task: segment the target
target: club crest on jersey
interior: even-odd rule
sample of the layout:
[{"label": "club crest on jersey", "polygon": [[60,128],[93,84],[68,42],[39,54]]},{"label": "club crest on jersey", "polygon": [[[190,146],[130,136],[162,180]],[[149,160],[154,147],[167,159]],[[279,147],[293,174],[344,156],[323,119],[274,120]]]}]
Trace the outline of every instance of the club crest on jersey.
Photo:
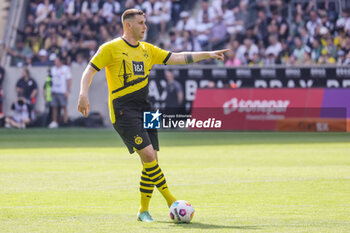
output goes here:
[{"label": "club crest on jersey", "polygon": [[138,135],[136,135],[135,138],[135,142],[138,146],[139,145],[143,142],[143,139]]},{"label": "club crest on jersey", "polygon": [[133,69],[134,76],[135,75],[140,75],[144,76],[145,74],[144,69],[144,65],[143,61],[138,62],[136,61],[132,61]]},{"label": "club crest on jersey", "polygon": [[143,50],[143,55],[146,59],[150,57],[149,56],[147,52],[147,50]]}]

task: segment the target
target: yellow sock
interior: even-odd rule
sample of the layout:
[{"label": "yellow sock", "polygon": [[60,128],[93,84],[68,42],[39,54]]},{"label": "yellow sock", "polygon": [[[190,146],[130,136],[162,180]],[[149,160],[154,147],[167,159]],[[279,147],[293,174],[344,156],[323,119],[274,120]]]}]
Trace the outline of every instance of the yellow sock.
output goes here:
[{"label": "yellow sock", "polygon": [[140,186],[141,201],[141,205],[139,211],[139,212],[143,212],[148,211],[150,200],[151,199],[154,187],[154,184],[146,173],[145,168],[143,168],[141,177]]},{"label": "yellow sock", "polygon": [[168,188],[167,183],[165,177],[156,160],[152,161],[154,162],[146,163],[144,163],[144,168],[146,172],[149,177],[153,182],[156,186],[167,202],[169,207],[176,201],[176,199],[170,192]]}]

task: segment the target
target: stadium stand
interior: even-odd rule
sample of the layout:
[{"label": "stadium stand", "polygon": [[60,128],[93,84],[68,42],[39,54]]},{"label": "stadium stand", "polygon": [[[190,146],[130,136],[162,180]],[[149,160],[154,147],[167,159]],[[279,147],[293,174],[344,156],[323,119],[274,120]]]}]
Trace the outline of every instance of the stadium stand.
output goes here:
[{"label": "stadium stand", "polygon": [[[28,3],[26,15],[26,24],[22,29],[18,29],[18,35],[17,40],[23,40],[27,48],[32,51],[32,56],[28,51],[27,65],[41,65],[39,51],[43,54],[47,54],[48,60],[52,62],[56,54],[62,54],[68,65],[84,66],[97,49],[99,45],[122,34],[120,15],[126,8],[136,8],[143,9],[146,13],[149,29],[146,40],[161,47],[175,51],[188,50],[192,51],[218,49],[228,47],[232,49],[232,53],[236,54],[239,62],[228,62],[229,65],[265,65],[284,64],[289,65],[312,64],[332,64],[345,65],[350,63],[350,9],[345,1],[328,0],[314,1],[292,0],[288,1],[274,0],[270,1],[232,0],[173,1],[169,0],[156,1],[152,0],[126,0],[122,1],[108,0],[33,0]],[[11,65],[16,65],[13,58]]]}]

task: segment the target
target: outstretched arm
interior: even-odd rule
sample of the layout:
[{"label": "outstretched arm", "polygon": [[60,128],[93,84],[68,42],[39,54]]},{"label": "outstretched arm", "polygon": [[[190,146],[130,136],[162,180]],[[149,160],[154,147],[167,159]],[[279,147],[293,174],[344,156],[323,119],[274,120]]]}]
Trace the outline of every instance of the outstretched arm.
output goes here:
[{"label": "outstretched arm", "polygon": [[221,61],[224,61],[224,53],[230,50],[228,49],[225,49],[221,50],[212,51],[194,52],[188,52],[172,53],[169,59],[166,64],[171,65],[180,65],[189,64],[203,60],[210,58],[215,59],[217,59]]},{"label": "outstretched arm", "polygon": [[87,66],[83,73],[81,80],[80,93],[78,103],[78,111],[82,113],[85,117],[87,117],[90,107],[88,97],[88,90],[93,78],[93,77],[96,72],[96,71],[92,66],[88,65]]}]

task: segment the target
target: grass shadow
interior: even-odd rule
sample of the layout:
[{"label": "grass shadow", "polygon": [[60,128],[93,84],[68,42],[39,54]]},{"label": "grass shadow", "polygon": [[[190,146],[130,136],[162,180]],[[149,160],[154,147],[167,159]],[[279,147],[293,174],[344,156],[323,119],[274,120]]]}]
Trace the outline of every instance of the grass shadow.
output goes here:
[{"label": "grass shadow", "polygon": [[254,230],[261,229],[261,227],[259,226],[239,226],[225,225],[209,224],[197,222],[185,223],[175,223],[168,221],[156,221],[159,223],[164,223],[169,224],[169,227],[177,228],[180,227],[186,229],[233,229],[250,230]]}]

